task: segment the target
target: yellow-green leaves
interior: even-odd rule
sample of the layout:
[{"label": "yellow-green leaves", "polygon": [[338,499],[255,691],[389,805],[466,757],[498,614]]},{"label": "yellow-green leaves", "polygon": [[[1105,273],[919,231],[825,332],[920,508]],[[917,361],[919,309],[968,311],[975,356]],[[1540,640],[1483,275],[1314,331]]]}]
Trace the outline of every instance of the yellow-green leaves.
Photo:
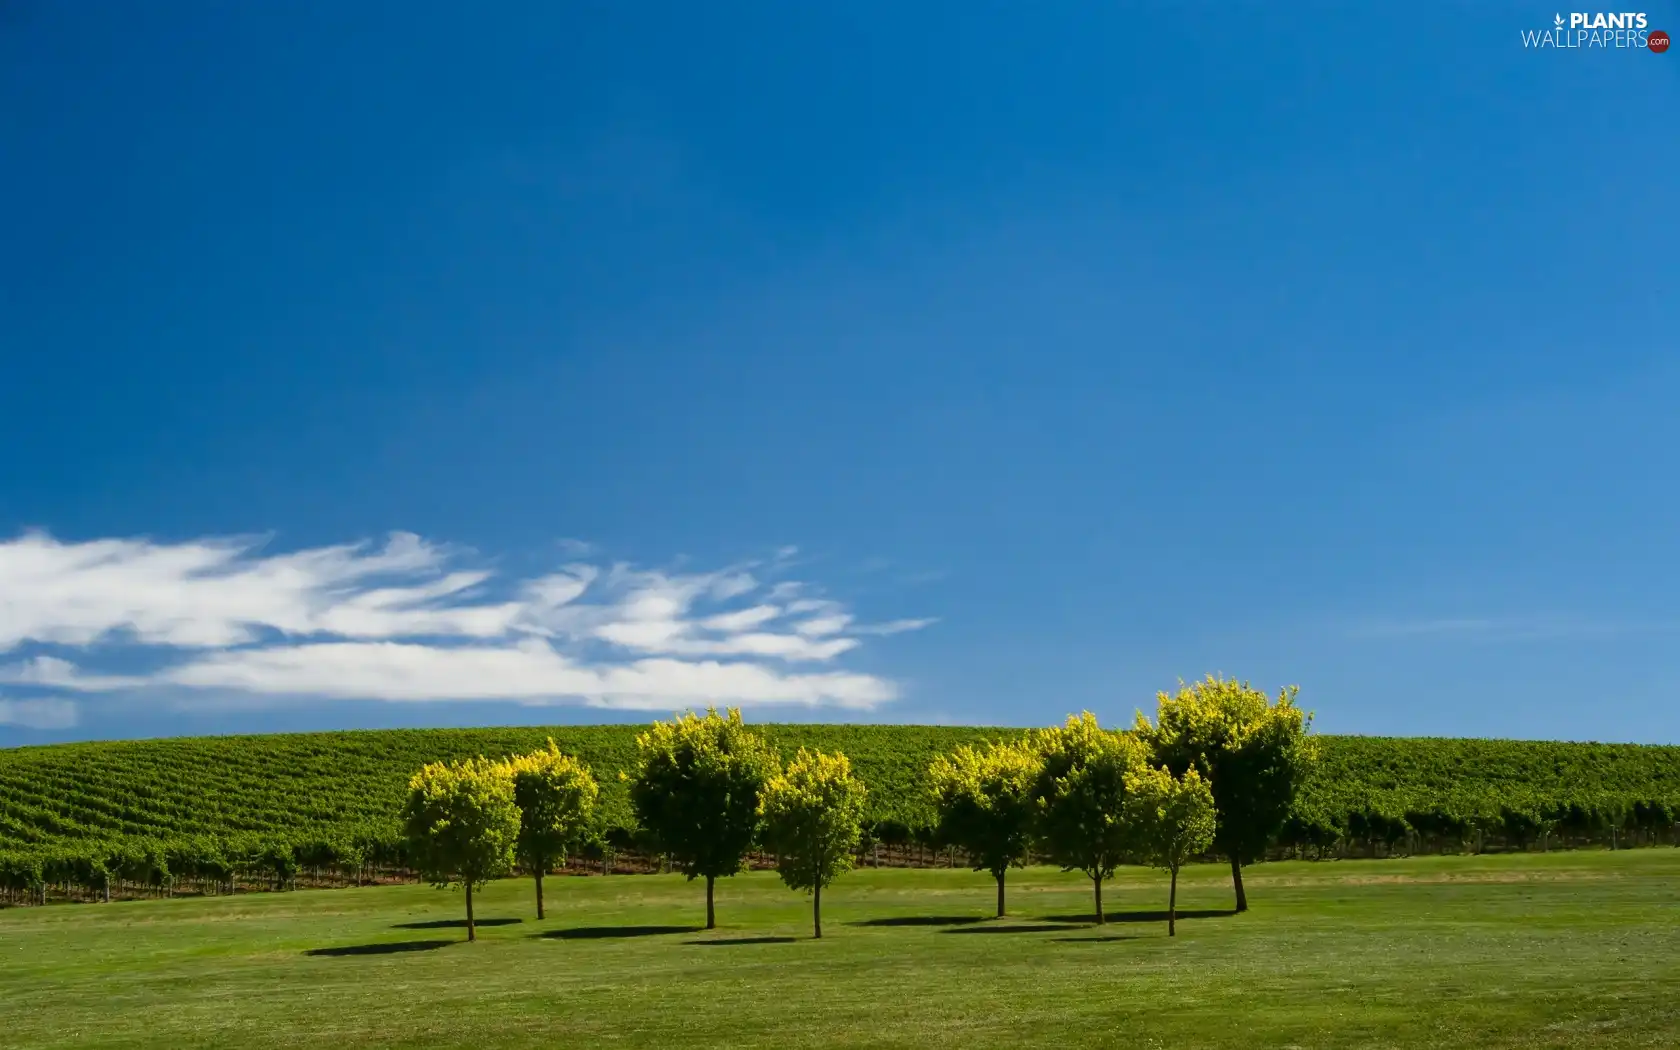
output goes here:
[{"label": "yellow-green leaves", "polygon": [[785,770],[771,778],[765,787],[760,808],[765,844],[777,855],[782,880],[791,888],[815,892],[852,867],[854,851],[859,840],[866,793],[863,783],[853,775],[849,761],[844,754],[829,755],[802,749]]},{"label": "yellow-green leaves", "polygon": [[630,785],[631,804],[639,822],[657,844],[690,878],[730,876],[739,871],[756,837],[758,802],[765,781],[776,771],[776,756],[765,741],[744,726],[738,708],[721,715],[713,708],[703,717],[688,712],[669,722],[658,722],[637,737],[638,754]]},{"label": "yellow-green leaves", "polygon": [[987,870],[1000,879],[1008,867],[1023,864],[1031,844],[1035,809],[1033,790],[1041,765],[1040,755],[1023,742],[993,742],[982,750],[964,745],[949,755],[937,757],[928,769],[928,779],[938,819],[938,839],[966,851],[976,870]]},{"label": "yellow-green leaves", "polygon": [[586,831],[599,795],[599,787],[588,767],[572,756],[561,753],[551,738],[547,748],[508,759],[507,767],[514,784],[515,801],[520,810],[521,822],[518,843],[518,857],[528,868],[545,870],[564,860],[568,850]]},{"label": "yellow-green leaves", "polygon": [[520,827],[517,843],[517,856],[535,880],[538,919],[544,918],[543,873],[565,860],[568,851],[586,835],[600,790],[588,767],[571,756],[561,753],[551,737],[547,748],[509,759],[506,765],[513,780],[515,800],[520,812]]},{"label": "yellow-green leaves", "polygon": [[1131,733],[1101,729],[1094,714],[1087,712],[1069,718],[1064,726],[1035,731],[1030,740],[1042,763],[1033,789],[1037,805],[1037,841],[1044,855],[1065,868],[1081,870],[1098,885],[1098,912],[1100,921],[1100,884],[1126,856],[1130,842],[1123,811],[1128,773],[1148,765],[1148,748]]},{"label": "yellow-green leaves", "polygon": [[1157,760],[1179,775],[1192,768],[1210,782],[1218,814],[1214,845],[1231,860],[1238,910],[1246,910],[1246,898],[1241,881],[1241,865],[1261,854],[1271,836],[1282,826],[1313,759],[1316,748],[1308,734],[1312,717],[1295,705],[1296,688],[1285,688],[1275,703],[1247,683],[1210,676],[1203,681],[1183,686],[1176,696],[1159,693],[1157,720],[1153,727],[1140,713],[1136,732],[1150,742]]},{"label": "yellow-green leaves", "polygon": [[1133,830],[1135,847],[1140,858],[1172,872],[1211,846],[1215,828],[1215,804],[1210,786],[1193,768],[1180,779],[1164,768],[1145,767],[1128,773],[1126,779],[1125,819]]},{"label": "yellow-green leaves", "polygon": [[513,778],[506,764],[478,758],[456,763],[428,763],[412,777],[402,817],[416,867],[436,885],[479,885],[510,870],[520,827],[520,813],[515,803]]}]

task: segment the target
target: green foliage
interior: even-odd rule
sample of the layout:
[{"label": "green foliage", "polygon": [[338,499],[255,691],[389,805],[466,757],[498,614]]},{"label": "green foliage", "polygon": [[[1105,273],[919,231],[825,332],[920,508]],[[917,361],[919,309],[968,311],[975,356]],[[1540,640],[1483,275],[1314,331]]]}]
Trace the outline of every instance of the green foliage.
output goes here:
[{"label": "green foliage", "polygon": [[568,851],[579,843],[589,828],[599,794],[599,787],[589,769],[575,758],[561,752],[551,737],[547,748],[513,758],[508,764],[514,783],[515,800],[520,810],[520,827],[516,854],[523,865],[536,870],[547,870],[564,861]]},{"label": "green foliage", "polygon": [[1216,824],[1214,796],[1208,784],[1195,769],[1188,769],[1182,777],[1175,777],[1165,768],[1144,767],[1127,774],[1126,822],[1133,830],[1138,856],[1150,864],[1172,872],[1209,848],[1213,840]]},{"label": "green foliage", "polygon": [[[365,731],[99,742],[0,749],[0,863],[50,863],[67,876],[50,880],[100,890],[104,879],[91,874],[111,846],[141,838],[167,844],[167,870],[178,877],[229,880],[235,871],[255,874],[265,841],[340,842],[360,849],[368,866],[408,867],[399,815],[412,773],[426,763],[514,755],[546,747],[549,737],[600,777],[595,836],[627,850],[635,840],[628,782],[617,775],[634,767],[642,725]],[[1505,847],[1505,810],[1546,818],[1533,849],[1562,842],[1667,841],[1680,807],[1680,747],[1531,741],[1314,736],[1318,754],[1276,842],[1310,856],[1342,847],[1385,850],[1388,843],[1432,851]],[[927,840],[938,819],[926,772],[936,758],[964,745],[978,747],[1020,731],[981,727],[768,725],[752,727],[773,747],[791,755],[800,747],[848,754],[857,777],[869,787],[864,817],[877,840],[894,846]],[[181,842],[224,865],[221,875],[178,862]]]},{"label": "green foliage", "polygon": [[1041,766],[1041,756],[1023,741],[993,742],[982,750],[964,744],[948,756],[940,756],[929,766],[928,779],[936,810],[938,839],[966,851],[975,870],[989,871],[998,882],[998,915],[1004,914],[1003,883],[1008,867],[1023,865],[1032,844],[1037,808],[1034,792]]},{"label": "green foliage", "polygon": [[859,840],[867,788],[853,776],[849,760],[842,754],[829,755],[802,749],[786,769],[766,782],[759,807],[765,842],[776,854],[779,874],[788,887],[813,893],[815,936],[821,938],[820,891],[851,867]]},{"label": "green foliage", "polygon": [[15,853],[0,854],[0,889],[15,894],[20,894],[37,892],[45,881],[42,858],[37,854]]},{"label": "green foliage", "polygon": [[583,845],[588,839],[599,788],[589,769],[572,757],[561,753],[551,737],[547,748],[511,759],[507,765],[513,780],[515,800],[520,812],[520,825],[516,849],[517,858],[534,875],[538,918],[544,918],[543,873],[565,860],[568,850]]},{"label": "green foliage", "polygon": [[1169,935],[1176,935],[1176,902],[1179,871],[1185,863],[1206,850],[1212,843],[1216,828],[1216,806],[1210,786],[1194,768],[1175,778],[1167,768],[1145,767],[1128,773],[1126,780],[1125,822],[1131,829],[1138,857],[1169,872],[1171,876],[1168,915]]},{"label": "green foliage", "polygon": [[1034,731],[1029,743],[1042,762],[1032,791],[1036,804],[1036,838],[1043,855],[1066,870],[1080,870],[1094,881],[1097,921],[1102,923],[1101,884],[1125,858],[1132,845],[1124,816],[1127,774],[1147,765],[1148,749],[1130,733],[1102,729],[1091,712],[1069,717],[1064,726]]},{"label": "green foliage", "polygon": [[690,879],[725,877],[739,872],[756,839],[760,793],[777,766],[775,755],[761,736],[746,729],[737,708],[722,716],[711,708],[703,718],[689,712],[670,722],[658,722],[636,738],[638,753],[634,771],[629,774],[631,806],[640,824]]},{"label": "green foliage", "polygon": [[257,863],[274,877],[274,889],[284,889],[292,883],[296,876],[298,865],[294,846],[289,842],[278,838],[269,842],[263,847]]},{"label": "green foliage", "polygon": [[771,778],[765,786],[760,808],[765,843],[777,856],[780,875],[790,889],[812,891],[828,885],[839,875],[851,869],[859,838],[867,789],[851,772],[850,762],[844,754],[831,755],[801,750],[785,771]]},{"label": "green foliage", "polygon": [[513,779],[506,764],[471,758],[463,762],[427,764],[411,778],[409,798],[403,810],[403,824],[410,843],[410,857],[416,868],[438,887],[464,886],[476,888],[511,869],[520,826],[520,814],[515,802]]},{"label": "green foliage", "polygon": [[1316,751],[1308,734],[1312,717],[1295,706],[1296,688],[1285,689],[1273,705],[1264,693],[1245,683],[1211,676],[1181,688],[1177,696],[1159,693],[1157,719],[1153,727],[1140,712],[1136,732],[1149,743],[1158,761],[1178,776],[1192,768],[1210,782],[1218,812],[1214,845],[1231,860],[1239,911],[1247,908],[1241,880],[1240,865],[1258,859],[1292,812]]}]

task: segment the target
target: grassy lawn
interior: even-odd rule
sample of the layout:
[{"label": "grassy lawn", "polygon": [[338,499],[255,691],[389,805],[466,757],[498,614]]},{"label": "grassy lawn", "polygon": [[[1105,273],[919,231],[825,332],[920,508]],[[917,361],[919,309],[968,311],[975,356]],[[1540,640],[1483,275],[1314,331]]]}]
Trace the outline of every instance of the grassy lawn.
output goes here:
[{"label": "grassy lawn", "polygon": [[863,1047],[1529,1047],[1680,1046],[1680,849],[1648,850],[1256,866],[1248,879],[1252,912],[1231,916],[1228,870],[1195,867],[1182,882],[1180,937],[1166,938],[1164,876],[1128,869],[1104,895],[1114,923],[1092,928],[1088,882],[1042,868],[1012,874],[1009,920],[988,920],[993,888],[987,876],[961,871],[855,871],[824,894],[824,940],[811,941],[808,898],[784,890],[771,872],[719,882],[719,930],[702,932],[703,887],[667,876],[549,879],[549,919],[535,922],[528,881],[502,881],[479,894],[480,941],[465,944],[460,894],[408,886],[0,911],[0,1046],[332,1047],[382,1046]]}]

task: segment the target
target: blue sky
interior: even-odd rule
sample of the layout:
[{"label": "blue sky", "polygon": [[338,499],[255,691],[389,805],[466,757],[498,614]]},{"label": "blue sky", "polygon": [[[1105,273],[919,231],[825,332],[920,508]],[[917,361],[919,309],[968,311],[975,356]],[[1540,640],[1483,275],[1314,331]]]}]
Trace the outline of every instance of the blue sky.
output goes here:
[{"label": "blue sky", "polygon": [[[635,719],[712,699],[743,698],[751,718],[1034,724],[1086,707],[1121,722],[1179,679],[1224,671],[1270,689],[1297,682],[1322,731],[1680,741],[1680,494],[1675,222],[1680,56],[1635,49],[1524,50],[1521,31],[1549,26],[1555,12],[1530,5],[919,5],[531,6],[64,4],[11,0],[0,16],[0,745],[105,736],[360,726]],[[1676,5],[1649,3],[1650,27],[1680,29]]]}]

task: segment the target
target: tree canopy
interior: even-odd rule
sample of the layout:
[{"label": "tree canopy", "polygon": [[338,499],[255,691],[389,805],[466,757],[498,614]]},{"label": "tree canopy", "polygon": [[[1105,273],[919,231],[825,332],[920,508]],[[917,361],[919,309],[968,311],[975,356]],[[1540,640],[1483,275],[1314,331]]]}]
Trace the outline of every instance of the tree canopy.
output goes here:
[{"label": "tree canopy", "polygon": [[779,873],[787,887],[812,893],[814,936],[821,939],[821,890],[852,867],[854,851],[859,841],[866,794],[864,784],[853,776],[849,760],[842,754],[829,755],[801,749],[786,770],[772,777],[765,786],[760,808],[766,845],[776,853]]},{"label": "tree canopy", "polygon": [[588,767],[574,757],[562,753],[551,737],[546,749],[514,757],[507,763],[513,779],[515,800],[520,812],[520,826],[516,846],[517,858],[534,876],[538,919],[544,918],[543,877],[546,871],[565,861],[568,851],[583,841],[589,827],[600,790]]},{"label": "tree canopy", "polygon": [[1176,695],[1158,694],[1157,718],[1153,727],[1140,712],[1136,732],[1150,744],[1157,761],[1178,776],[1193,768],[1210,784],[1216,807],[1217,824],[1213,846],[1230,859],[1238,912],[1247,909],[1241,866],[1260,856],[1272,835],[1282,827],[1316,752],[1309,733],[1312,716],[1295,706],[1297,687],[1284,688],[1275,703],[1248,683],[1209,675],[1205,680],[1182,686]]},{"label": "tree canopy", "polygon": [[1078,716],[1069,716],[1065,725],[1033,732],[1030,745],[1042,761],[1033,789],[1036,808],[1036,840],[1044,856],[1068,870],[1080,870],[1093,880],[1097,923],[1103,923],[1102,884],[1125,858],[1132,844],[1124,816],[1127,773],[1147,765],[1148,749],[1131,733],[1101,729],[1094,714],[1087,711]]},{"label": "tree canopy", "polygon": [[928,776],[938,821],[936,833],[940,840],[957,846],[969,855],[975,871],[989,871],[997,882],[997,916],[1005,915],[1005,877],[1009,867],[1023,865],[1032,845],[1036,807],[1034,789],[1041,765],[1041,756],[1024,742],[994,742],[981,749],[963,745],[950,754],[936,758],[929,768]]},{"label": "tree canopy", "polygon": [[460,762],[427,764],[411,778],[402,820],[409,843],[409,858],[420,873],[438,887],[464,886],[466,894],[468,940],[477,939],[473,919],[473,890],[510,871],[520,830],[520,813],[515,801],[513,777],[506,763],[477,758]]},{"label": "tree canopy", "polygon": [[704,718],[688,712],[669,722],[658,722],[636,738],[637,752],[633,773],[629,773],[631,806],[638,821],[654,842],[690,880],[701,876],[707,880],[707,929],[715,928],[714,881],[741,871],[747,854],[757,840],[760,794],[777,767],[776,754],[762,738],[745,727],[738,708],[721,715],[709,708]]},{"label": "tree canopy", "polygon": [[1170,872],[1168,920],[1170,935],[1176,935],[1176,885],[1180,867],[1211,846],[1215,828],[1215,804],[1210,787],[1195,769],[1188,769],[1182,777],[1174,777],[1166,768],[1144,767],[1127,774],[1126,822],[1132,830],[1138,855],[1148,862]]}]

